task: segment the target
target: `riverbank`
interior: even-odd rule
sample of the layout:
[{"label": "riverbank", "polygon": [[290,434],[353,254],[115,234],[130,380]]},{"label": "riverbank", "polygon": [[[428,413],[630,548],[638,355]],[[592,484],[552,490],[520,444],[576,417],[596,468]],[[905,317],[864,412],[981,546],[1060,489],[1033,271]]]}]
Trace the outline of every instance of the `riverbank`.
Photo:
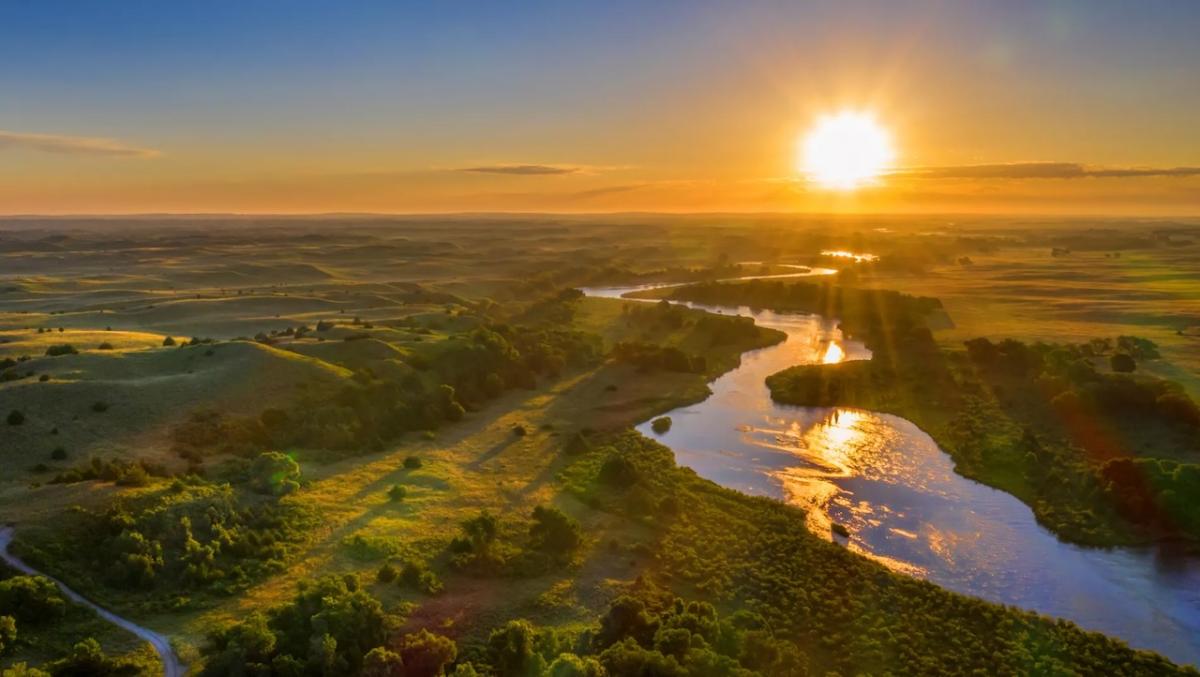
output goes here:
[{"label": "riverbank", "polygon": [[[1193,496],[1188,465],[1172,457],[1184,456],[1187,432],[1171,421],[1157,420],[1154,411],[1141,411],[1133,418],[1102,410],[1101,404],[1085,405],[1072,389],[1046,394],[1047,383],[1059,378],[1057,371],[1085,369],[1083,360],[1063,368],[1030,368],[1021,373],[979,367],[965,352],[945,351],[920,358],[905,354],[899,367],[866,360],[834,365],[805,365],[786,369],[766,379],[774,401],[803,406],[847,406],[894,414],[919,425],[954,460],[957,473],[1014,495],[1031,508],[1038,522],[1069,543],[1107,547],[1170,543],[1194,550],[1196,527],[1189,500],[1182,507],[1166,503],[1161,491]],[[1167,471],[1167,479],[1139,476],[1124,480],[1115,474],[1139,457]],[[1089,372],[1093,389],[1130,387],[1127,380]],[[1136,483],[1142,495],[1130,498],[1121,482]],[[1063,349],[1042,346],[1041,350],[1062,360]],[[1104,436],[1095,431],[1103,420]],[[1149,440],[1164,446],[1149,447]],[[1074,403],[1069,411],[1063,402]]]}]

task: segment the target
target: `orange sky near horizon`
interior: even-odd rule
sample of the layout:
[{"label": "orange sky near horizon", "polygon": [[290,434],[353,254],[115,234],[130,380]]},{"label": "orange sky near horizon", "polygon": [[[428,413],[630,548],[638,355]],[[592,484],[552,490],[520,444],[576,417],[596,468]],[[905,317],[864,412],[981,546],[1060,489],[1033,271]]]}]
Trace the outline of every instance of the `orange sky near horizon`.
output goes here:
[{"label": "orange sky near horizon", "polygon": [[[615,3],[602,7],[416,7],[370,2],[353,9],[302,3],[286,16],[265,7],[201,3],[149,4],[119,13],[85,3],[60,14],[34,4],[13,9],[0,32],[0,60],[44,54],[0,75],[0,214],[228,213],[687,212],[1013,213],[1200,216],[1200,68],[1200,5],[1068,1],[1039,4],[862,1],[850,3]],[[831,190],[797,171],[797,144],[820,117],[842,111],[868,111],[895,141],[891,171],[855,191]]]}]

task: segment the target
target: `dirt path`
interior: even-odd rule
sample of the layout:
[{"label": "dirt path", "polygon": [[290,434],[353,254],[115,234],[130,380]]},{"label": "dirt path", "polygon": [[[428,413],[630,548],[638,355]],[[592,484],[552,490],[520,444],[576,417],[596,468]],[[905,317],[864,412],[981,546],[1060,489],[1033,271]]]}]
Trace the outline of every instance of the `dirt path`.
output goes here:
[{"label": "dirt path", "polygon": [[161,658],[164,668],[164,677],[183,677],[186,673],[186,669],[175,653],[166,637],[116,615],[100,607],[69,588],[59,580],[37,571],[9,552],[8,548],[15,532],[11,526],[0,527],[0,559],[13,568],[25,574],[42,576],[54,582],[60,589],[65,597],[76,603],[91,609],[103,619],[129,632],[150,643]]}]

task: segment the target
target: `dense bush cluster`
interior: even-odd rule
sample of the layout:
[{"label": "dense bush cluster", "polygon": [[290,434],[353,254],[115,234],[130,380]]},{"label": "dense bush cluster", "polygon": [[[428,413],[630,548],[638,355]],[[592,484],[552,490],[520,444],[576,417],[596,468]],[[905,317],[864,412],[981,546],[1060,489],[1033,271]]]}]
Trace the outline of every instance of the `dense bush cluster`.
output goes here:
[{"label": "dense bush cluster", "polygon": [[757,338],[760,331],[752,318],[733,316],[721,316],[710,314],[701,314],[691,311],[681,304],[673,304],[665,299],[655,304],[641,303],[628,303],[621,308],[625,324],[642,329],[644,333],[665,334],[692,325],[695,333],[707,335],[710,346],[727,345]]},{"label": "dense bush cluster", "polygon": [[45,352],[45,356],[57,356],[78,354],[78,350],[71,344],[56,344],[48,347]]},{"label": "dense bush cluster", "polygon": [[362,588],[352,575],[340,578],[331,576],[300,584],[298,592],[290,603],[212,633],[203,652],[206,659],[202,675],[260,675],[297,676],[313,674],[331,677],[410,675],[424,677],[439,676],[458,654],[453,640],[423,630],[397,638],[398,619],[386,613],[379,601]]},{"label": "dense bush cluster", "polygon": [[[934,298],[911,296],[888,290],[868,289],[826,283],[762,280],[753,280],[742,282],[710,282],[684,286],[674,290],[669,298],[716,305],[741,306],[816,314],[838,318],[848,333],[860,338],[876,353],[897,350],[896,341],[908,340],[910,331],[924,327],[924,318],[941,307],[941,302]],[[918,332],[912,340],[920,341],[925,335]]]},{"label": "dense bush cluster", "polygon": [[216,412],[198,412],[173,430],[174,446],[182,456],[197,461],[213,451],[249,455],[265,448],[294,446],[351,451],[374,450],[405,432],[434,429],[447,422],[459,421],[468,410],[514,387],[534,387],[539,376],[555,376],[568,366],[592,363],[598,356],[597,343],[579,332],[546,328],[497,325],[443,340],[424,353],[415,353],[408,358],[408,368],[398,375],[380,376],[360,370],[352,382],[334,392],[308,390],[289,409],[267,409],[257,417],[223,415]]},{"label": "dense bush cluster", "polygon": [[452,540],[448,547],[452,566],[460,570],[480,575],[529,575],[541,573],[562,566],[571,560],[583,541],[582,531],[577,521],[556,507],[550,506],[537,506],[531,513],[527,536],[523,537],[508,532],[497,516],[486,510],[460,524],[461,534]]},{"label": "dense bush cluster", "polygon": [[238,491],[234,486],[190,478],[150,492],[119,498],[103,509],[78,512],[79,519],[64,531],[65,537],[55,542],[39,543],[29,559],[51,562],[84,590],[98,585],[173,595],[183,590],[207,590],[221,594],[240,589],[263,574],[281,570],[293,547],[304,539],[317,520],[312,511],[298,502]]},{"label": "dense bush cluster", "polygon": [[[105,459],[101,457],[92,457],[87,461],[56,475],[50,482],[65,484],[95,480],[111,481],[123,486],[144,486],[150,483],[152,477],[165,477],[170,475],[164,466],[146,460],[128,461],[117,459]],[[66,458],[65,450],[58,447],[52,455],[56,460]]]},{"label": "dense bush cluster", "polygon": [[659,370],[688,373],[704,373],[707,368],[706,358],[701,355],[691,355],[673,346],[665,346],[636,342],[620,342],[615,345],[612,351],[612,356],[616,361],[636,366],[639,371],[648,372]]},{"label": "dense bush cluster", "polygon": [[10,617],[21,624],[44,624],[56,622],[63,617],[67,609],[67,603],[54,583],[45,577],[39,576],[16,575],[0,581],[0,616]]}]

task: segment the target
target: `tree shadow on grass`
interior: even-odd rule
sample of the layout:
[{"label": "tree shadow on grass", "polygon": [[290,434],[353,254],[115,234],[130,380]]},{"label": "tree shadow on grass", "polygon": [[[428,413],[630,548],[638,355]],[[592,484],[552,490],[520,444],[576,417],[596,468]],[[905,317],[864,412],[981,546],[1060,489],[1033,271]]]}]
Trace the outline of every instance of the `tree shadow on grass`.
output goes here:
[{"label": "tree shadow on grass", "polygon": [[477,458],[466,465],[467,469],[478,471],[484,464],[498,456],[519,439],[513,435],[498,442]]}]

